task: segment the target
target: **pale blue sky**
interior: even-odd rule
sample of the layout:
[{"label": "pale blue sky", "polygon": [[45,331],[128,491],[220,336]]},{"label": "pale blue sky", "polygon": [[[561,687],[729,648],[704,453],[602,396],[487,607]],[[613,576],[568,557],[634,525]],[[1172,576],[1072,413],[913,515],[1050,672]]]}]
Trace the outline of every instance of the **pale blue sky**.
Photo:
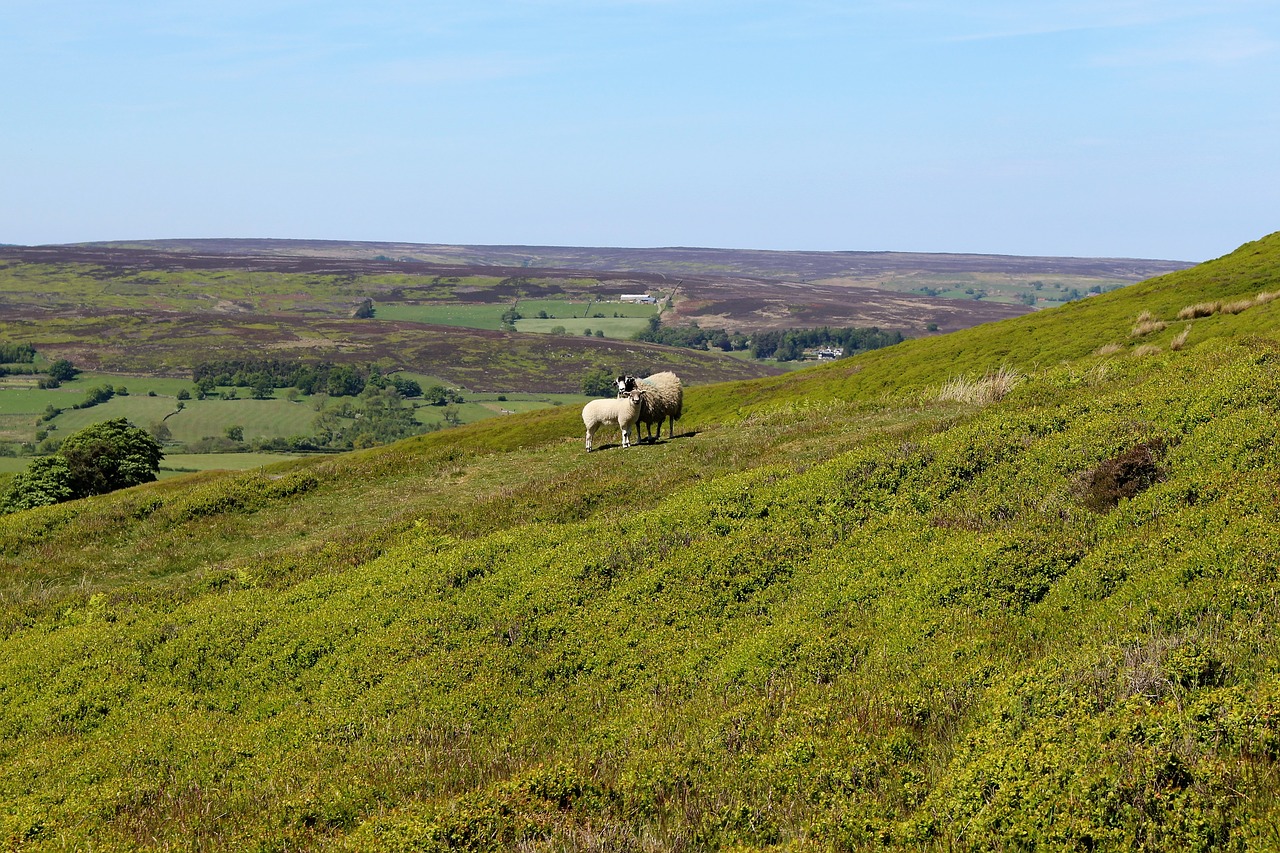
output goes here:
[{"label": "pale blue sky", "polygon": [[26,244],[164,237],[280,237],[458,243],[927,251],[1208,259],[1280,228],[1280,6],[1276,0],[865,0],[530,0],[399,2],[0,0],[0,241]]}]

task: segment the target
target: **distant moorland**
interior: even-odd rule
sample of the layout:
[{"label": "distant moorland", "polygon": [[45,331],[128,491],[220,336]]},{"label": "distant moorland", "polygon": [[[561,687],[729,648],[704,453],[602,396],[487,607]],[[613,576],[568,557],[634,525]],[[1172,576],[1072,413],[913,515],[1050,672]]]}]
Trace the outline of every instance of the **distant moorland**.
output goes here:
[{"label": "distant moorland", "polygon": [[[8,366],[0,380],[0,444],[50,450],[69,430],[97,418],[126,417],[166,438],[172,453],[221,449],[293,450],[350,446],[353,441],[384,441],[417,429],[433,429],[540,407],[580,402],[594,375],[675,370],[690,385],[770,375],[797,365],[801,344],[780,345],[779,335],[804,328],[867,331],[806,339],[887,341],[950,331],[1099,293],[1178,265],[1171,262],[865,253],[802,253],[675,249],[631,250],[427,246],[301,241],[213,240],[0,248],[0,343],[33,346],[39,357],[29,366]],[[407,403],[413,417],[388,430],[366,420],[379,409],[284,398],[291,381],[278,381],[250,395],[248,388],[265,374],[283,375],[290,365],[344,365],[367,378],[374,373],[437,392]],[[37,387],[39,367],[64,359],[81,372],[55,387]],[[178,397],[203,373],[219,378],[187,405]],[[88,395],[99,395],[102,407],[74,415]],[[24,463],[0,459],[0,472]],[[335,393],[355,395],[364,385]],[[228,445],[228,433],[244,439]]]}]

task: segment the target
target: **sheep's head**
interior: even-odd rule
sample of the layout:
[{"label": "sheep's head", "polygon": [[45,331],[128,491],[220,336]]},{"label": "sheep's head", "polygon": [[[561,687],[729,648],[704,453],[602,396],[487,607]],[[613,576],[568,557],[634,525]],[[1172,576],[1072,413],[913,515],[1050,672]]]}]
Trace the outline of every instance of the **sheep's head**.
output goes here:
[{"label": "sheep's head", "polygon": [[617,377],[616,383],[619,395],[622,396],[636,388],[637,377],[629,375],[622,375]]}]

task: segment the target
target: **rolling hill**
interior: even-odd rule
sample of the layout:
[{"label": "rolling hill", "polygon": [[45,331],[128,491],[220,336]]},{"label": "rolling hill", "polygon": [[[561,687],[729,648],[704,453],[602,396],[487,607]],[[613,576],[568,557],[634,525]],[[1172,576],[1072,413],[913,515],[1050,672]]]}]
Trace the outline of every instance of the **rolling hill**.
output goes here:
[{"label": "rolling hill", "polygon": [[0,518],[0,835],[11,849],[503,850],[822,850],[895,849],[1266,850],[1280,843],[1280,651],[1275,633],[1280,557],[1280,232],[1216,260],[1079,302],[778,376],[692,387],[674,440],[584,453],[577,411],[546,410],[422,436],[386,447],[242,473],[207,473]]},{"label": "rolling hill", "polygon": [[358,290],[377,299],[384,290],[377,282],[388,277],[497,276],[510,280],[541,279],[572,288],[586,284],[612,294],[650,290],[672,298],[664,323],[750,331],[818,326],[871,326],[899,330],[911,338],[933,331],[953,331],[1055,305],[1190,266],[1188,262],[1142,259],[1045,257],[878,252],[795,252],[694,248],[621,249],[524,246],[455,246],[428,244],[290,240],[163,240],[21,248],[0,252],[0,259],[47,265],[81,264],[104,270],[120,269],[132,271],[231,270],[313,277],[302,289],[314,290],[317,276],[345,276],[348,295]]}]

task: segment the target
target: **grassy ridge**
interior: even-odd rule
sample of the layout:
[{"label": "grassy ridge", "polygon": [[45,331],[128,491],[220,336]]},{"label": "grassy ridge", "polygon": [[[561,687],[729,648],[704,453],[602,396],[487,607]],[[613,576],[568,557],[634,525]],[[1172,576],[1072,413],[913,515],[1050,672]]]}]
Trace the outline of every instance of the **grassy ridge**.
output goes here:
[{"label": "grassy ridge", "polygon": [[[698,410],[714,420],[769,407],[777,398],[804,397],[878,399],[965,375],[980,375],[1007,366],[1026,371],[1082,360],[1105,348],[1118,347],[1109,359],[1147,355],[1152,349],[1165,350],[1190,325],[1189,343],[1222,336],[1233,337],[1275,333],[1278,307],[1273,303],[1237,314],[1220,314],[1183,322],[1176,316],[1187,306],[1214,301],[1232,301],[1259,293],[1280,291],[1280,232],[1247,244],[1225,258],[1054,309],[936,337],[911,341],[909,348],[873,351],[855,359],[748,383],[720,385]],[[1131,335],[1138,318],[1145,311],[1169,324],[1159,331],[1139,337]]]},{"label": "grassy ridge", "polygon": [[[547,410],[426,436],[385,448],[240,474],[205,474],[0,519],[0,733],[0,834],[15,848],[498,849],[914,848],[1267,849],[1279,845],[1280,694],[1274,589],[1280,564],[1278,302],[1198,319],[1181,350],[1169,346],[1182,326],[1131,336],[1141,311],[1172,321],[1185,305],[1279,289],[1280,243],[1275,235],[1214,264],[1049,312],[753,383],[690,389],[684,435],[659,445],[584,454],[576,411]],[[1138,445],[1157,449],[1151,486],[1111,508],[1091,509],[1091,473]],[[1005,365],[1025,376],[1000,402],[973,406],[939,397],[945,380]]]}]

